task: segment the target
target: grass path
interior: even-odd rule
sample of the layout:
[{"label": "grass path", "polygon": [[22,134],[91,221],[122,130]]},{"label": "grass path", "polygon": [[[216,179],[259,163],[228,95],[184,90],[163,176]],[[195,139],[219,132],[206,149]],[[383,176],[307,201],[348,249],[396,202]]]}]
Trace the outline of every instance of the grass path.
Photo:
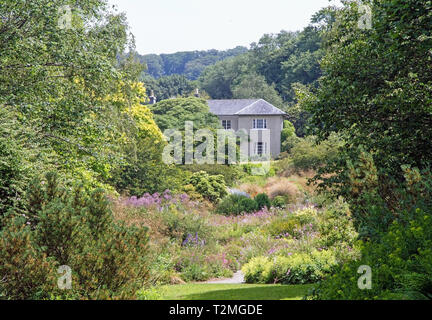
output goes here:
[{"label": "grass path", "polygon": [[251,284],[186,284],[184,285],[177,285],[167,286],[163,288],[163,299],[166,300],[301,300],[311,287],[311,285],[273,285]]}]

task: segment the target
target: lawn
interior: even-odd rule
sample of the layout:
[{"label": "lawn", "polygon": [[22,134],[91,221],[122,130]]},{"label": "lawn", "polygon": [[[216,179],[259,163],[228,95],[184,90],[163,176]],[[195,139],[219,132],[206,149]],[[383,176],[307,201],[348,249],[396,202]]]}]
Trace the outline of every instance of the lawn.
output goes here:
[{"label": "lawn", "polygon": [[273,285],[251,284],[187,284],[183,285],[164,286],[163,293],[163,300],[300,300],[308,291],[312,285]]}]

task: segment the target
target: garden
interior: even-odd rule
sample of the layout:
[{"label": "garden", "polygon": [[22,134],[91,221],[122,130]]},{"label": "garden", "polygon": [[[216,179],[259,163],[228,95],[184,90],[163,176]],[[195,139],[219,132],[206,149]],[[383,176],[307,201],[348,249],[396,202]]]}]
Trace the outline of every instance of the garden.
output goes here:
[{"label": "garden", "polygon": [[[0,300],[82,300],[245,299],[368,300],[431,300],[432,296],[432,126],[431,1],[399,0],[341,1],[341,7],[329,6],[314,14],[309,25],[301,31],[265,35],[250,47],[200,70],[193,81],[176,74],[152,80],[139,57],[125,15],[117,12],[104,0],[79,0],[70,12],[70,29],[58,24],[61,5],[70,1],[39,0],[29,1],[3,0],[0,6],[0,206]],[[163,130],[174,130],[180,138],[186,136],[185,121],[194,121],[194,133],[203,127],[213,133],[222,128],[218,117],[211,113],[206,99],[250,99],[259,95],[287,113],[281,134],[281,152],[260,175],[253,175],[260,163],[231,163],[222,156],[219,164],[188,163],[186,154],[177,164],[164,161],[169,140]],[[363,28],[361,10],[366,4],[373,13],[372,28]],[[148,92],[151,87],[169,97],[154,104]],[[195,141],[191,151],[211,153]],[[215,141],[218,150],[231,150],[232,145]],[[245,283],[229,283],[240,274]],[[202,96],[198,97],[190,89],[199,87]]]}]

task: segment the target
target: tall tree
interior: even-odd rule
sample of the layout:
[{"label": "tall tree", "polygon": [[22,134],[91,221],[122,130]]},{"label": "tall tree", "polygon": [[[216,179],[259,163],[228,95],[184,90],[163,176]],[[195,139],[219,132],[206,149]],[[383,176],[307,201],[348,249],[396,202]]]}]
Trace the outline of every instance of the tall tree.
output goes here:
[{"label": "tall tree", "polygon": [[256,98],[263,99],[267,101],[275,106],[279,108],[283,108],[283,103],[282,99],[278,94],[273,85],[268,85],[264,77],[260,75],[254,73],[252,74],[246,74],[241,77],[237,80],[238,84],[233,85],[232,90],[233,94],[233,98],[238,99],[245,99]]},{"label": "tall tree", "polygon": [[[365,16],[365,11],[359,10],[359,3],[344,1],[345,7],[338,13],[338,21],[328,34],[327,53],[322,63],[324,75],[320,80],[320,86],[315,95],[304,94],[302,99],[304,104],[313,116],[311,120],[321,138],[327,138],[333,131],[346,133],[349,144],[354,147],[363,145],[367,151],[372,153],[375,164],[387,174],[402,176],[401,164],[406,164],[423,168],[430,166],[432,157],[432,59],[431,55],[432,41],[430,26],[432,22],[431,10],[432,5],[429,1],[411,0],[375,0],[364,3],[371,7],[372,17]],[[359,28],[359,21],[371,18],[371,28]],[[358,152],[354,148],[353,157]]]}]

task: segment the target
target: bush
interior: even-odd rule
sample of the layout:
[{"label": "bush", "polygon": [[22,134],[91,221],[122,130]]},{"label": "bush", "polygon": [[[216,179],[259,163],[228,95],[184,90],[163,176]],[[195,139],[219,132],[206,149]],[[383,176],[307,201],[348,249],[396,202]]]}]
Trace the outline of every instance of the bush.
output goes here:
[{"label": "bush", "polygon": [[207,174],[205,171],[195,172],[186,182],[186,185],[192,185],[195,189],[195,191],[202,195],[206,199],[212,202],[217,202],[221,200],[227,193],[227,188],[224,179],[223,175],[217,175],[215,176]]},{"label": "bush", "polygon": [[219,204],[216,210],[217,213],[231,215],[229,214],[238,215],[244,213],[251,213],[258,210],[258,205],[254,200],[244,196],[235,194],[231,194],[223,199]]},{"label": "bush", "polygon": [[282,209],[286,208],[286,202],[284,197],[282,196],[277,196],[272,200],[271,204],[274,208],[278,208]]},{"label": "bush", "polygon": [[[355,300],[362,299],[432,299],[432,207],[428,206],[422,208],[418,207],[404,213],[405,219],[393,222],[388,232],[382,234],[380,242],[363,242],[361,248],[362,258],[339,268],[336,274],[320,284],[310,298],[317,299],[351,299]],[[359,276],[357,271],[360,265],[369,265],[372,270],[372,290],[359,290],[357,283]]]},{"label": "bush", "polygon": [[318,229],[320,233],[319,242],[320,246],[328,248],[330,247],[344,245],[353,248],[358,238],[358,234],[355,230],[353,222],[351,217],[351,213],[347,204],[338,200],[328,206],[320,213],[319,218]]},{"label": "bush", "polygon": [[272,260],[266,257],[260,257],[254,258],[242,268],[247,283],[270,283],[297,284],[314,283],[320,280],[332,271],[336,265],[336,259],[331,251],[318,251],[316,250],[311,253],[295,253],[288,257],[278,256]]},{"label": "bush", "polygon": [[[68,190],[60,186],[56,175],[51,173],[46,175],[46,181],[35,180],[27,193],[27,206],[25,215],[8,214],[2,221],[3,227],[0,233],[0,279],[0,293],[11,299],[39,299],[52,297],[84,299],[134,298],[136,291],[144,286],[148,278],[148,268],[146,260],[148,239],[146,228],[130,227],[114,222],[107,199],[101,190],[97,190],[92,193],[86,192],[81,185]],[[55,266],[66,265],[72,269],[72,290],[60,291],[57,287],[58,274]]]},{"label": "bush", "polygon": [[295,230],[299,228],[301,225],[299,219],[294,215],[289,215],[289,216],[276,219],[262,229],[264,233],[274,237],[287,234],[293,235]]},{"label": "bush", "polygon": [[[257,176],[273,177],[276,173],[274,167],[270,167],[270,168],[267,173],[264,169],[263,164],[250,163],[248,164],[244,164],[242,165],[243,169],[243,171],[249,175],[252,175],[253,169],[254,171],[254,175]],[[262,160],[259,156],[256,160],[258,161],[262,161]]]},{"label": "bush", "polygon": [[316,137],[310,136],[303,138],[298,138],[294,136],[287,139],[283,144],[282,150],[289,152],[287,159],[283,159],[281,164],[278,165],[285,171],[302,171],[315,170],[321,167],[329,161],[336,159],[339,154],[339,149],[343,146],[344,142],[335,134],[332,134],[327,140],[317,143]]},{"label": "bush", "polygon": [[267,207],[269,210],[271,206],[269,198],[266,193],[260,193],[262,194],[258,194],[254,199],[256,202],[259,210],[260,210],[266,207]]},{"label": "bush", "polygon": [[39,160],[35,161],[33,152],[30,151],[35,149],[37,145],[31,145],[29,141],[33,140],[35,133],[29,128],[25,128],[19,125],[19,120],[14,108],[10,108],[2,104],[0,111],[0,217],[10,209],[22,209],[24,205],[26,185],[28,185],[35,170],[33,169],[43,170],[44,165]]},{"label": "bush", "polygon": [[284,158],[289,155],[289,154],[295,145],[300,142],[302,138],[300,138],[295,135],[290,135],[292,136],[287,136],[287,138],[283,140],[282,139],[282,144],[281,151],[284,153],[286,154],[282,155],[283,159]]},{"label": "bush", "polygon": [[239,166],[230,165],[212,164],[195,164],[193,165],[187,165],[181,166],[182,169],[193,173],[197,172],[204,171],[210,175],[216,176],[218,175],[222,175],[225,181],[228,186],[234,186],[235,182],[245,175]]},{"label": "bush", "polygon": [[181,278],[185,281],[204,281],[212,278],[227,277],[231,277],[233,273],[230,268],[230,261],[227,259],[226,254],[212,254],[203,247],[191,247],[182,251],[177,259],[175,266],[175,270],[180,273]]},{"label": "bush", "polygon": [[182,212],[171,206],[171,207],[161,210],[163,211],[158,213],[165,227],[165,231],[162,231],[165,235],[171,238],[171,240],[178,240],[181,242],[185,241],[188,236],[193,235],[193,236],[197,235],[203,240],[207,242],[212,238],[211,230],[208,225],[206,220],[196,214],[192,212]]},{"label": "bush", "polygon": [[146,289],[142,289],[137,292],[137,299],[140,300],[162,300],[163,296],[165,292],[163,287],[153,287]]}]

